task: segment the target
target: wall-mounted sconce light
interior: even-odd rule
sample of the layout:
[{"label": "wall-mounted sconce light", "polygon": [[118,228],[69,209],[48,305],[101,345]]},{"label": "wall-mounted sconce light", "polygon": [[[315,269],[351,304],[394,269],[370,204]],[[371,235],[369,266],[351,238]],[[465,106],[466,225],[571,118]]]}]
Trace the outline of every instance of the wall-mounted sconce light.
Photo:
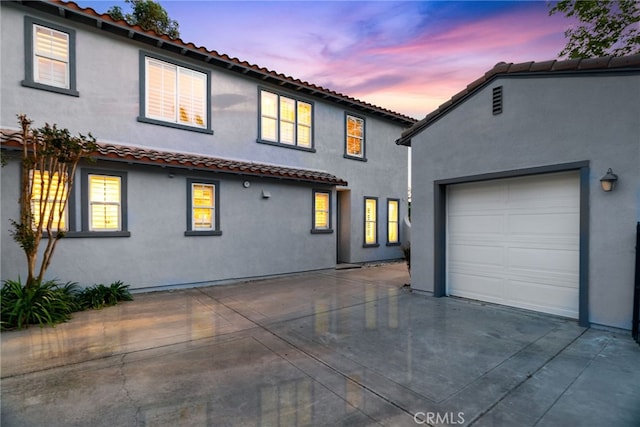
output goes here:
[{"label": "wall-mounted sconce light", "polygon": [[602,190],[606,192],[612,192],[615,187],[616,183],[618,179],[618,175],[614,173],[613,172],[611,168],[609,168],[604,176],[600,179]]},{"label": "wall-mounted sconce light", "polygon": [[262,198],[267,199],[271,197],[271,193],[268,191],[262,190]]},{"label": "wall-mounted sconce light", "polygon": [[245,180],[242,185],[243,185],[244,188],[249,188],[251,184],[250,182],[251,181]]}]

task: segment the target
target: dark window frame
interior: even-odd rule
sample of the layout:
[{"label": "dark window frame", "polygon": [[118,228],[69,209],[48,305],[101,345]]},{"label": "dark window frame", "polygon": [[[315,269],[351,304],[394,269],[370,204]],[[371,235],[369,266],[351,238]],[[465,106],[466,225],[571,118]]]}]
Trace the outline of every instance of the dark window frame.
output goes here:
[{"label": "dark window frame", "polygon": [[[400,233],[401,229],[400,202],[400,198],[387,198],[387,228],[386,239],[387,241],[386,246],[401,246],[401,237]],[[397,242],[390,242],[389,239],[390,224],[389,211],[389,206],[391,202],[397,202],[397,225],[396,223],[397,231],[396,229],[398,238]]]},{"label": "dark window frame", "polygon": [[[213,134],[211,119],[212,114],[211,97],[211,70],[193,65],[189,63],[177,60],[145,51],[139,51],[139,114],[136,121],[140,122],[168,127],[172,128],[208,134]],[[173,65],[205,74],[207,78],[205,93],[206,107],[206,127],[202,128],[148,117],[146,115],[146,58],[150,58]]]},{"label": "dark window frame", "polygon": [[[263,144],[314,153],[316,152],[315,145],[315,104],[311,101],[288,93],[275,90],[265,87],[258,86],[258,133],[258,137],[257,142]],[[302,102],[311,106],[311,118],[310,133],[311,145],[308,147],[298,145],[297,136],[296,132],[296,140],[294,144],[289,144],[281,142],[280,133],[280,119],[279,114],[281,97],[283,97],[294,100],[296,103],[296,117],[295,121],[296,131],[297,132],[298,121],[297,112],[297,106],[298,102]],[[266,92],[278,96],[278,116],[277,141],[274,141],[262,138],[262,92]]]},{"label": "dark window frame", "polygon": [[[69,237],[130,237],[131,233],[128,230],[128,217],[127,172],[107,169],[87,169],[83,168],[80,172],[81,224],[81,230],[76,232],[71,232]],[[89,225],[89,175],[115,176],[120,178],[120,220],[121,218],[120,230],[116,231],[91,231]],[[75,229],[76,223],[75,218],[69,222]]]},{"label": "dark window frame", "polygon": [[[333,210],[332,191],[323,189],[312,189],[312,223],[311,234],[330,234],[334,232],[333,227],[333,220],[332,222]],[[316,228],[316,196],[318,193],[327,194],[328,196],[328,229]]]},{"label": "dark window frame", "polygon": [[[363,209],[363,248],[379,247],[379,198],[370,196],[364,196]],[[366,227],[367,223],[366,214],[366,206],[368,200],[375,200],[375,211],[376,209],[375,218],[375,243],[366,243],[366,233],[367,229]]]},{"label": "dark window frame", "polygon": [[[347,112],[345,112],[344,117],[344,152],[343,157],[347,159],[355,160],[360,161],[367,162],[366,151],[366,118],[358,115]],[[350,116],[357,119],[362,120],[362,130],[363,134],[362,139],[362,156],[353,155],[348,153],[348,120]]]},{"label": "dark window frame", "polygon": [[[220,228],[220,211],[219,207],[220,193],[220,181],[207,179],[193,178],[187,178],[187,211],[186,215],[187,219],[185,236],[219,236],[223,234]],[[214,226],[214,230],[194,230],[192,221],[193,207],[193,199],[192,188],[193,184],[214,185],[214,213],[213,218]]]},{"label": "dark window frame", "polygon": [[[29,16],[24,16],[24,38],[25,60],[25,78],[21,81],[21,85],[23,86],[71,96],[79,97],[79,93],[77,89],[76,60],[76,30]],[[34,58],[35,52],[33,46],[34,41],[33,34],[34,25],[38,25],[44,27],[67,34],[69,38],[69,44],[68,48],[69,54],[68,60],[69,74],[69,88],[65,88],[46,84],[34,81]]]}]

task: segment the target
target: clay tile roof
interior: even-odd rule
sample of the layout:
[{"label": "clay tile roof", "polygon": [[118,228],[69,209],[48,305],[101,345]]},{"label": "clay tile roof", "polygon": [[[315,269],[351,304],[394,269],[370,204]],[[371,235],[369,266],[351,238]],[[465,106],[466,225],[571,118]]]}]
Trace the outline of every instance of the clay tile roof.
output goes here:
[{"label": "clay tile roof", "polygon": [[300,91],[306,95],[323,99],[327,102],[341,103],[346,106],[395,122],[407,127],[417,123],[416,119],[394,111],[362,101],[338,92],[255,65],[201,46],[197,46],[191,42],[186,42],[179,38],[172,39],[166,35],[160,35],[152,31],[146,31],[136,25],[131,25],[122,20],[116,21],[107,14],[100,14],[90,7],[83,8],[72,1],[52,0],[48,1],[23,1],[23,5],[84,23],[90,22],[99,28],[106,29],[113,34],[119,34],[153,46],[162,48],[188,56],[193,59],[201,59],[209,64],[218,66],[262,80],[281,85],[286,88]]},{"label": "clay tile roof", "polygon": [[[295,168],[284,166],[243,161],[186,153],[162,151],[140,147],[125,146],[98,142],[96,151],[89,156],[96,159],[128,162],[142,164],[210,171],[220,173],[285,179],[312,183],[344,186],[348,185],[347,181],[323,171]],[[22,146],[20,133],[13,130],[0,130],[2,148],[18,148]]]},{"label": "clay tile roof", "polygon": [[525,62],[516,64],[500,62],[482,76],[469,84],[466,88],[456,94],[452,98],[441,105],[434,111],[402,133],[396,144],[410,146],[412,137],[420,132],[454,108],[475,92],[496,78],[504,76],[555,74],[560,75],[572,75],[576,73],[603,72],[640,72],[640,54],[619,57],[613,57],[609,56],[597,58],[558,60],[552,60],[540,62]]}]

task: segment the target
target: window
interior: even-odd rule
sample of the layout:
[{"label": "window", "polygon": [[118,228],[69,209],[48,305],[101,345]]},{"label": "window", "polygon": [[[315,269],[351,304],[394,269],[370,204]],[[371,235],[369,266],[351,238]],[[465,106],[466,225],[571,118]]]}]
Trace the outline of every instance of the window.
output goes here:
[{"label": "window", "polygon": [[210,90],[209,75],[208,71],[171,63],[141,52],[141,80],[144,84],[141,95],[141,109],[139,121],[208,133],[213,133],[210,129],[210,116],[208,102]]},{"label": "window", "polygon": [[312,104],[260,89],[260,131],[259,142],[288,146],[313,152],[312,111]]},{"label": "window", "polygon": [[33,217],[32,227],[36,229],[41,219],[44,221],[43,230],[47,230],[47,223],[52,216],[52,231],[67,230],[67,215],[66,202],[68,189],[65,175],[61,183],[58,173],[54,173],[52,180],[47,170],[43,173],[38,170],[30,170],[30,178],[32,187],[31,196],[31,206]]},{"label": "window", "polygon": [[95,175],[91,173],[88,177],[89,187],[89,231],[119,231],[121,228],[121,202],[120,198],[121,186],[121,178],[117,176]]},{"label": "window", "polygon": [[188,198],[187,201],[187,230],[184,234],[188,236],[207,235],[222,235],[219,226],[219,214],[218,210],[219,192],[219,183],[216,181],[189,179],[187,181]]},{"label": "window", "polygon": [[347,114],[346,119],[345,153],[344,158],[351,158],[359,160],[366,160],[365,155],[365,120],[362,118]]},{"label": "window", "polygon": [[[82,225],[82,232],[95,236],[101,235],[106,236],[129,236],[130,234],[127,230],[126,202],[127,198],[127,181],[125,172],[98,171],[83,169],[81,173]],[[84,234],[80,233],[80,237]]]},{"label": "window", "polygon": [[311,231],[313,233],[332,233],[331,212],[331,191],[313,190],[313,227]]},{"label": "window", "polygon": [[387,226],[387,245],[400,245],[399,234],[399,199],[388,199],[387,202],[387,217],[388,221]]},{"label": "window", "polygon": [[48,23],[29,17],[25,17],[25,78],[21,85],[75,96],[79,96],[76,87],[75,58],[75,30]]},{"label": "window", "polygon": [[377,227],[377,205],[378,199],[371,197],[365,197],[365,203],[364,210],[365,208],[364,219],[364,246],[378,246]]}]

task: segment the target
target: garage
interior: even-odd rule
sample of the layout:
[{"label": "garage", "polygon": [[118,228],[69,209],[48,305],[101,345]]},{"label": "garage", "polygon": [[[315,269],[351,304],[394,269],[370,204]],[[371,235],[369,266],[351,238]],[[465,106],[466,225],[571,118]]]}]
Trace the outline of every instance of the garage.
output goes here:
[{"label": "garage", "polygon": [[580,190],[580,179],[577,171],[538,175],[451,185],[447,186],[446,239],[446,293],[450,295],[521,308],[578,319],[579,307]]}]

